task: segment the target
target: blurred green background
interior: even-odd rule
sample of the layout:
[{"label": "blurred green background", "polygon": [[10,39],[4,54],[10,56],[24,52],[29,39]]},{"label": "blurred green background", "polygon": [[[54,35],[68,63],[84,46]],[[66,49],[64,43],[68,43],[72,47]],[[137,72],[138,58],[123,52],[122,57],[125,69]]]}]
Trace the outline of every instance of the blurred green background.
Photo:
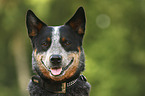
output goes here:
[{"label": "blurred green background", "polygon": [[30,41],[28,37],[25,22],[25,15],[27,10],[29,9],[33,10],[36,15],[44,22],[49,25],[57,25],[64,24],[72,16],[79,6],[83,6],[86,12],[87,21],[85,38],[84,39],[84,48],[86,55],[86,69],[84,73],[91,85],[91,91],[90,96],[145,96],[145,0],[0,0],[0,96],[28,96],[27,86],[32,74],[31,63],[31,50],[32,52]]}]

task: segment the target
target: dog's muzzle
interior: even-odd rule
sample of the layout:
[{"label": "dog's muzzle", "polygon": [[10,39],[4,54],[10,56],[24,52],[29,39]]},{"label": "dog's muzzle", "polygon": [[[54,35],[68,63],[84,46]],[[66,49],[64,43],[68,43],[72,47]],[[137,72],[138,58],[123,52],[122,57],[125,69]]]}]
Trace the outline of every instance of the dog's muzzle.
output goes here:
[{"label": "dog's muzzle", "polygon": [[51,55],[50,57],[50,61],[52,65],[51,67],[47,67],[44,63],[42,59],[44,57],[41,58],[41,62],[45,67],[51,74],[51,75],[55,76],[59,76],[63,74],[65,70],[67,70],[72,63],[73,63],[74,59],[73,56],[70,62],[68,62],[70,63],[66,65],[68,66],[63,67],[61,66],[62,60],[62,56],[60,55]]}]

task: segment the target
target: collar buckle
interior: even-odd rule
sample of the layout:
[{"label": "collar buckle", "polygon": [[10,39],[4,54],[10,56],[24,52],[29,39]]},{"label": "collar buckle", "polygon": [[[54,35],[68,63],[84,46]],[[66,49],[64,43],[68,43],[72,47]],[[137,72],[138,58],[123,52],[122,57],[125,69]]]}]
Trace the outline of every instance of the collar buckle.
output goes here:
[{"label": "collar buckle", "polygon": [[61,86],[62,90],[60,91],[56,91],[53,93],[66,93],[66,82],[61,84],[63,85]]}]

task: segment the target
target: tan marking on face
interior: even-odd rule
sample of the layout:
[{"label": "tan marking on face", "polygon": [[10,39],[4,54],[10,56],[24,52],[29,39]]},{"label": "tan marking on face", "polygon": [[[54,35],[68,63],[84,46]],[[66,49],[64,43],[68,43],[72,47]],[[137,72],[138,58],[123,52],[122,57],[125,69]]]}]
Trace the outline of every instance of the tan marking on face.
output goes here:
[{"label": "tan marking on face", "polygon": [[35,58],[37,62],[37,66],[38,66],[43,75],[49,79],[50,77],[50,73],[45,67],[42,63],[41,60],[43,56],[41,55],[43,54],[39,54],[35,53],[37,52],[37,49],[35,49],[34,54],[34,58]]},{"label": "tan marking on face", "polygon": [[44,76],[48,78],[49,80],[50,76],[50,72],[46,69],[42,63],[40,63],[39,66],[40,70]]},{"label": "tan marking on face", "polygon": [[36,79],[32,80],[36,83],[38,83],[40,82]]},{"label": "tan marking on face", "polygon": [[66,42],[64,41],[66,40],[63,36],[62,41],[62,42]]},{"label": "tan marking on face", "polygon": [[35,56],[37,52],[37,49],[35,49],[34,54]]},{"label": "tan marking on face", "polygon": [[52,40],[48,37],[47,40],[49,42]]},{"label": "tan marking on face", "polygon": [[81,50],[80,46],[78,46],[79,54],[81,54]]}]

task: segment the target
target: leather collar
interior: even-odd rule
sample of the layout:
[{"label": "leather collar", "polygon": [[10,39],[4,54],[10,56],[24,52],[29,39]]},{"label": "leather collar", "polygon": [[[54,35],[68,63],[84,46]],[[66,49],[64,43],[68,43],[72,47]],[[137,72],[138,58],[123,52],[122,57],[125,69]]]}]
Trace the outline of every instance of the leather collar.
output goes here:
[{"label": "leather collar", "polygon": [[69,82],[59,83],[50,83],[43,80],[42,80],[40,76],[36,75],[32,76],[32,82],[36,84],[38,84],[38,86],[39,86],[43,89],[48,91],[52,93],[66,93],[66,88],[71,86],[75,84],[77,81],[77,79],[74,80]]}]

